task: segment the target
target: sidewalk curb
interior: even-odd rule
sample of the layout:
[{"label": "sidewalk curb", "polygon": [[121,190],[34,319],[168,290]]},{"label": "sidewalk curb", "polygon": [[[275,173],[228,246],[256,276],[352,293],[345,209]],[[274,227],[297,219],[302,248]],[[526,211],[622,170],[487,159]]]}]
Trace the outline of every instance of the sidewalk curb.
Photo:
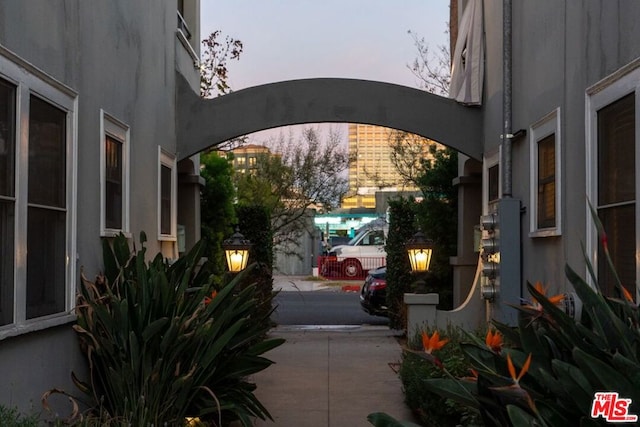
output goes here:
[{"label": "sidewalk curb", "polygon": [[404,336],[404,330],[389,329],[389,327],[385,325],[278,325],[271,329],[269,333],[277,334],[282,333],[356,333],[364,335],[388,336],[399,337]]}]

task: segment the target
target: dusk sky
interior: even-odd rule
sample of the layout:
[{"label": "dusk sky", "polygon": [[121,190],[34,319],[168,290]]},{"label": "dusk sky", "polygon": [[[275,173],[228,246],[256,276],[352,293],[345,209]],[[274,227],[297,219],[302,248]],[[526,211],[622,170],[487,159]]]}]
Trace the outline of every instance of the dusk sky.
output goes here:
[{"label": "dusk sky", "polygon": [[233,91],[261,84],[301,78],[328,77],[354,78],[381,81],[417,87],[417,80],[406,66],[416,57],[416,49],[408,29],[425,38],[432,50],[448,43],[447,25],[449,20],[449,0],[202,0],[201,5],[201,35],[203,39],[216,30],[242,41],[245,48],[239,60],[229,64],[229,83]]}]

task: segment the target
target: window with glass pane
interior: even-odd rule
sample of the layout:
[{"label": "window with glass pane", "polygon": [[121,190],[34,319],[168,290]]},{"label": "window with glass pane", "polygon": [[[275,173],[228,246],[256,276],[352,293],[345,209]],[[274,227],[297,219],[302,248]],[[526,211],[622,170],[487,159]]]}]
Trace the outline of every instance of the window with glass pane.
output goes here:
[{"label": "window with glass pane", "polygon": [[172,230],[171,223],[172,220],[171,215],[171,202],[172,196],[171,192],[172,182],[172,171],[170,167],[161,164],[161,213],[160,226],[161,234],[170,235]]},{"label": "window with glass pane", "polygon": [[499,165],[495,165],[488,168],[488,201],[491,202],[498,200],[499,196]]},{"label": "window with glass pane", "polygon": [[[636,272],[635,257],[636,251],[635,196],[635,95],[633,93],[597,111],[598,137],[598,214],[608,235],[608,248],[622,284],[635,296],[636,292]],[[615,295],[614,276],[609,270],[602,248],[599,248],[598,259],[598,279],[603,291],[608,295]]]},{"label": "window with glass pane", "polygon": [[556,166],[555,153],[555,135],[551,134],[538,142],[538,209],[537,226],[539,229],[546,228],[551,228],[556,226],[556,181],[555,170]]},{"label": "window with glass pane", "polygon": [[16,87],[0,78],[0,326],[9,324],[13,322],[14,275],[14,238],[15,194],[15,121]]},{"label": "window with glass pane", "polygon": [[64,311],[65,301],[66,196],[66,112],[33,95],[30,97],[29,136],[29,161],[27,229],[27,295],[26,317],[30,319]]},{"label": "window with glass pane", "polygon": [[16,87],[8,82],[0,79],[0,196],[9,197],[14,197],[14,190],[15,170],[14,166],[15,158],[15,115],[16,93]]},{"label": "window with glass pane", "polygon": [[105,139],[105,227],[109,229],[122,230],[123,206],[123,143],[112,137],[107,135]]}]

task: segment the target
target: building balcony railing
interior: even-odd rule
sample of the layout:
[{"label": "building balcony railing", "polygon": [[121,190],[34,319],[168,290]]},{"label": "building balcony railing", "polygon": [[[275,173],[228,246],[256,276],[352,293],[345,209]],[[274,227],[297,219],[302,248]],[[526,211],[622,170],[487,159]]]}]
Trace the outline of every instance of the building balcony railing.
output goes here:
[{"label": "building balcony railing", "polygon": [[187,40],[191,40],[192,36],[192,35],[184,18],[181,14],[180,11],[177,11],[177,27],[184,35]]}]

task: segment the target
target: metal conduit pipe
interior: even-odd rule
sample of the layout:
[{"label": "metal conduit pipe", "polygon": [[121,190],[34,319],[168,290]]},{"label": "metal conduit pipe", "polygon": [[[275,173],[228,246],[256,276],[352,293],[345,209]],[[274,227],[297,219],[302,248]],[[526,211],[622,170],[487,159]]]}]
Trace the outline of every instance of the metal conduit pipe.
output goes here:
[{"label": "metal conduit pipe", "polygon": [[513,136],[512,131],[512,0],[503,0],[503,122],[503,133],[501,139],[502,189],[502,197],[512,198],[512,140]]}]

